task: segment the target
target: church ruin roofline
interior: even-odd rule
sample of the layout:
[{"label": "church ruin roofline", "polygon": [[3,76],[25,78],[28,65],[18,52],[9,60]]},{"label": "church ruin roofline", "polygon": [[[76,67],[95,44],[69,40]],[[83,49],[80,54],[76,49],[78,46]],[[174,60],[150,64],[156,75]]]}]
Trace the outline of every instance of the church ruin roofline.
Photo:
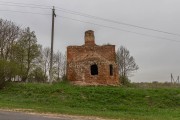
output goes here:
[{"label": "church ruin roofline", "polygon": [[85,30],[84,39],[84,44],[82,45],[70,45],[66,47],[69,48],[73,48],[88,47],[105,47],[108,46],[106,47],[111,46],[111,47],[114,46],[115,48],[115,45],[109,44],[111,43],[100,45],[96,45],[95,42],[95,38],[94,31],[92,30],[87,30],[86,32]]},{"label": "church ruin roofline", "polygon": [[115,45],[96,45],[92,46],[80,45],[69,45],[71,46],[67,46],[67,48],[75,48],[88,47],[92,47],[96,48],[101,47],[115,47]]}]

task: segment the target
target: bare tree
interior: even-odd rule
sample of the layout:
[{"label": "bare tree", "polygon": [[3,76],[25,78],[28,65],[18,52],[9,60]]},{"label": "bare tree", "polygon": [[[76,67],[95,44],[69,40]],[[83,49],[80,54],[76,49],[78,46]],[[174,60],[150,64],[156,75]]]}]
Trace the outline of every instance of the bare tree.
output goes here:
[{"label": "bare tree", "polygon": [[6,60],[11,58],[11,54],[12,50],[11,48],[17,38],[18,38],[20,30],[19,26],[15,25],[13,22],[1,19],[0,20],[0,58],[5,59],[6,59]]},{"label": "bare tree", "polygon": [[44,73],[44,77],[48,76],[47,73],[49,71],[50,63],[50,55],[51,49],[48,47],[44,48],[43,49],[41,55],[42,53],[42,66]]},{"label": "bare tree", "polygon": [[67,61],[67,56],[66,51],[63,58],[63,77],[67,78],[66,77],[66,73]]},{"label": "bare tree", "polygon": [[57,76],[57,80],[60,80],[60,77],[62,65],[62,53],[58,51],[55,56],[56,62]]},{"label": "bare tree", "polygon": [[119,73],[121,77],[123,77],[128,78],[128,77],[133,75],[133,72],[139,69],[138,65],[136,63],[134,58],[133,57],[132,55],[131,57],[129,50],[126,48],[122,46],[119,48],[118,49],[116,53],[116,58],[119,70]]},{"label": "bare tree", "polygon": [[57,76],[57,80],[59,80],[65,76],[66,72],[66,55],[65,55],[58,51],[55,55],[55,61],[56,59],[55,67]]}]

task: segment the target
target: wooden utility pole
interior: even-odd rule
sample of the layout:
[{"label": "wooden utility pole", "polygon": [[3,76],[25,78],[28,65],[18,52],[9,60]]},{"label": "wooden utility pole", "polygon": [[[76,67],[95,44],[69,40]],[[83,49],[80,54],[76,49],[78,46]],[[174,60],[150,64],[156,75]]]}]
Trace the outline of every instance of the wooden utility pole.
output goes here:
[{"label": "wooden utility pole", "polygon": [[51,38],[51,50],[50,63],[50,73],[49,71],[50,75],[50,78],[49,83],[51,84],[53,80],[53,73],[52,69],[53,63],[53,50],[54,36],[54,19],[56,16],[55,12],[55,8],[53,5],[52,14],[52,25]]}]

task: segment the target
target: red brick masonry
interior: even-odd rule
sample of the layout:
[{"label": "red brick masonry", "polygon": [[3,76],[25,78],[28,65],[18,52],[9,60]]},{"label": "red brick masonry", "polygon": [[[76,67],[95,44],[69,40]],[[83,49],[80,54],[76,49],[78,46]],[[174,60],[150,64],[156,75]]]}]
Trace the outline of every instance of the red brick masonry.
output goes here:
[{"label": "red brick masonry", "polygon": [[67,76],[68,80],[76,84],[87,85],[118,85],[119,83],[118,69],[115,60],[116,60],[115,53],[115,45],[107,45],[99,46],[95,44],[94,36],[94,32],[91,30],[85,32],[85,44],[81,46],[68,46],[67,49]]}]

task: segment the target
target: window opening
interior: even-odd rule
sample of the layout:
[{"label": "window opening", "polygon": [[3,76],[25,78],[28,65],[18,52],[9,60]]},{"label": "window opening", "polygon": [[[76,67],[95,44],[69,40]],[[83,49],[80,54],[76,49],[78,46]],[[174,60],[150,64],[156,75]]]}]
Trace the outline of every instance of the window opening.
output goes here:
[{"label": "window opening", "polygon": [[94,65],[91,65],[91,75],[98,75],[98,67],[95,63]]},{"label": "window opening", "polygon": [[109,65],[110,71],[110,76],[113,76],[113,65]]}]

